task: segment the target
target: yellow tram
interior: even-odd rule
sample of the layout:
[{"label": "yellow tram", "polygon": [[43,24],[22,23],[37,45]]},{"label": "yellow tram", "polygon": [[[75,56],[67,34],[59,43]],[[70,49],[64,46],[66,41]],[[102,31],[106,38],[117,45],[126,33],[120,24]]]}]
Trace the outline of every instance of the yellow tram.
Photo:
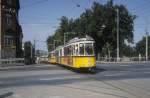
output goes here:
[{"label": "yellow tram", "polygon": [[68,66],[74,68],[81,69],[83,68],[88,69],[95,68],[96,66],[96,61],[94,51],[94,41],[95,43],[94,39],[89,36],[87,36],[83,38],[77,38],[77,37],[71,40],[66,44],[64,46],[60,46],[56,48],[56,49],[51,52],[50,53],[50,57],[49,59],[50,63],[54,63],[63,65]]}]

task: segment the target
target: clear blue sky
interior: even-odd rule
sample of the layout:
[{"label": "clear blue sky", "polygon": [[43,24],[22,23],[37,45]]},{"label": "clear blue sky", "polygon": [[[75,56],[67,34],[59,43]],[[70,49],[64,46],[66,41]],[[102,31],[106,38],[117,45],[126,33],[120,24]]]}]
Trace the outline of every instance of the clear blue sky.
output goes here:
[{"label": "clear blue sky", "polygon": [[[23,40],[25,41],[29,40],[33,42],[34,39],[44,41],[46,40],[48,36],[53,34],[57,26],[58,27],[59,25],[59,18],[62,16],[66,16],[69,18],[74,18],[79,17],[81,13],[86,9],[84,8],[90,8],[93,2],[95,1],[99,2],[103,4],[107,2],[107,0],[20,0],[21,9],[20,10],[19,17],[20,23],[22,26],[24,36]],[[138,16],[134,23],[135,23],[134,32],[134,41],[135,43],[140,40],[141,40],[144,35],[145,37],[145,30],[146,26],[148,28],[148,32],[150,32],[150,27],[149,23],[150,17],[149,19],[150,13],[150,0],[114,0],[114,3],[117,4],[123,4],[128,8],[130,12]],[[42,42],[37,42],[36,46],[38,50],[39,49],[42,49],[46,50],[46,43]],[[76,4],[79,4],[80,6],[81,7],[77,7]]]}]

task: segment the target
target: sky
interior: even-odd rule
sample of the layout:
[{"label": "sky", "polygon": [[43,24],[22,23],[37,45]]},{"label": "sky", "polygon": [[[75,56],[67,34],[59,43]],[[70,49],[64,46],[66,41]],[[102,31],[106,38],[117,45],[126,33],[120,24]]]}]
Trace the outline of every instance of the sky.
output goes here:
[{"label": "sky", "polygon": [[[108,1],[106,0],[20,0],[20,6],[19,17],[19,21],[22,27],[24,38],[23,37],[23,42],[27,41],[31,41],[33,43],[34,40],[36,40],[36,49],[45,50],[47,50],[46,42],[45,42],[48,36],[54,34],[55,31],[59,25],[60,21],[59,19],[63,16],[65,16],[69,18],[78,18],[82,12],[84,12],[86,8],[91,8],[92,5],[94,1],[104,4]],[[145,32],[147,27],[147,31],[150,32],[150,22],[150,0],[114,0],[114,3],[117,4],[122,4],[126,6],[130,13],[137,16],[137,17],[134,22],[134,42],[136,43],[140,40],[141,40],[144,35],[145,37]],[[80,7],[77,7],[77,5],[80,5]]]}]

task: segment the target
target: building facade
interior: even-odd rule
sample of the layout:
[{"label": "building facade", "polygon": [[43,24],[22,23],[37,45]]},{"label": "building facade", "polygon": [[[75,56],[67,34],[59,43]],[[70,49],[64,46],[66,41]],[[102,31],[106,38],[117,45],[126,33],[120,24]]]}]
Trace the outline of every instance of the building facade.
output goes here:
[{"label": "building facade", "polygon": [[0,59],[13,58],[17,58],[22,56],[22,37],[23,39],[22,29],[19,23],[18,16],[19,11],[20,7],[19,0],[0,0]]}]

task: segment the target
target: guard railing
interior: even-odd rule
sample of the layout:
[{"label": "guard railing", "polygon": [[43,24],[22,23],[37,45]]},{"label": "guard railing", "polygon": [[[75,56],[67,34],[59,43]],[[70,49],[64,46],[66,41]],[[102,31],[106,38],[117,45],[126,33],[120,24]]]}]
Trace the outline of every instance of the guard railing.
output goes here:
[{"label": "guard railing", "polygon": [[23,59],[25,58],[11,58],[9,59],[0,59],[0,65],[24,65],[25,60]]},{"label": "guard railing", "polygon": [[117,61],[117,58],[109,57],[101,57],[97,59],[97,62],[102,63],[139,63],[146,62],[150,62],[150,56],[146,61],[146,58],[144,57],[125,57],[119,58]]}]

